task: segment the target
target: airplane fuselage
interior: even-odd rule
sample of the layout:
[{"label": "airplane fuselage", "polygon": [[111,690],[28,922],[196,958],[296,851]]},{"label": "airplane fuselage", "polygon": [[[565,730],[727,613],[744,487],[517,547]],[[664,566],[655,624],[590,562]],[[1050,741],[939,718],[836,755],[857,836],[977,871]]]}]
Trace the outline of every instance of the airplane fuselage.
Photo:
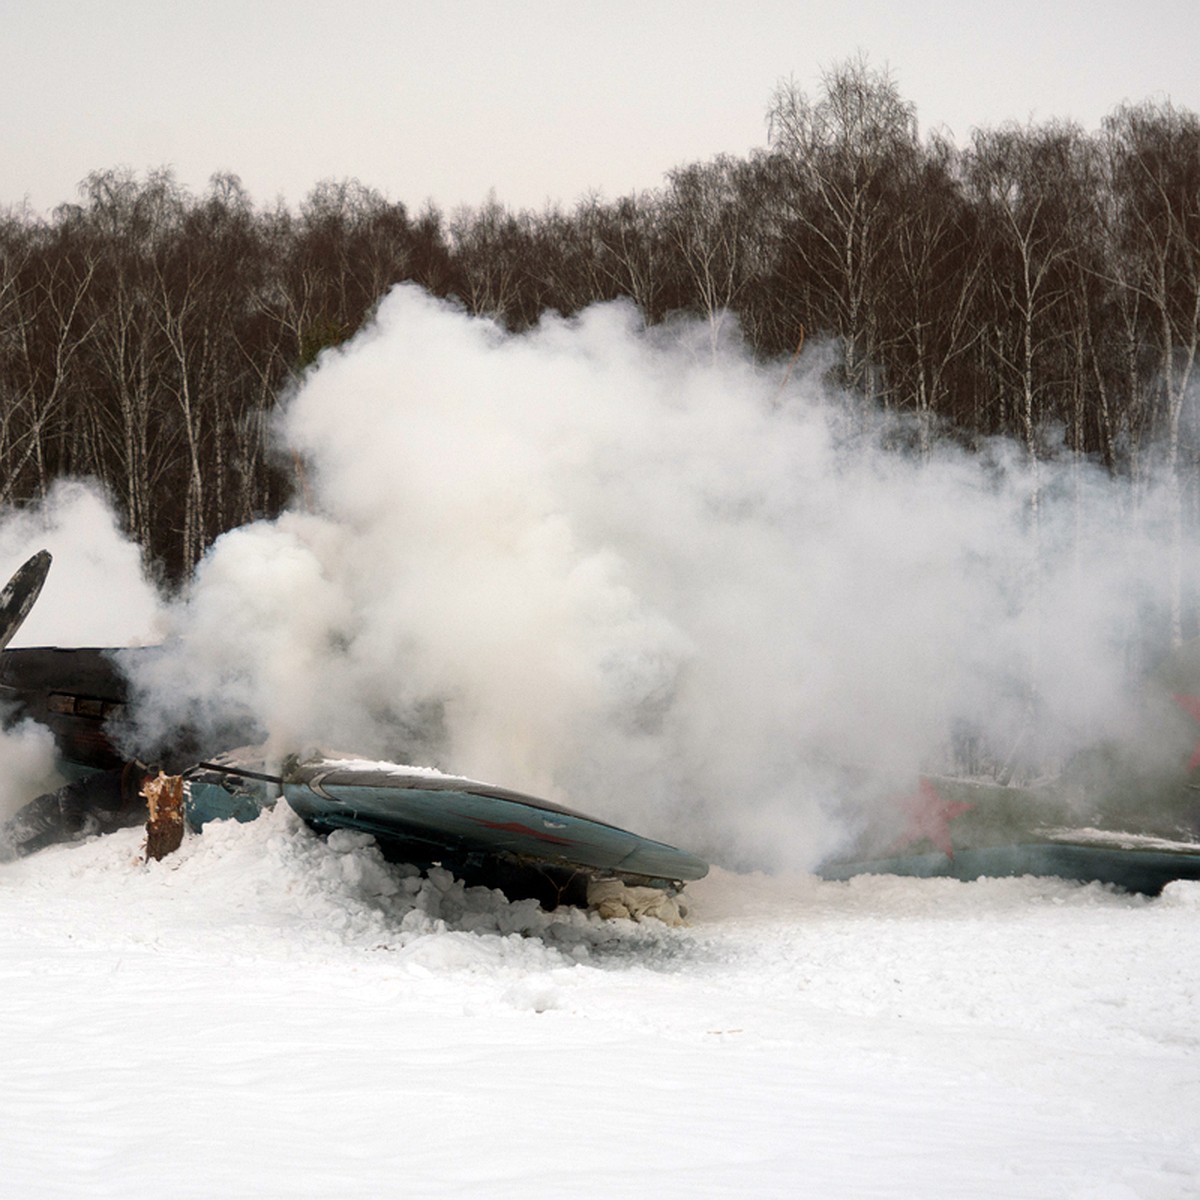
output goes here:
[{"label": "airplane fuselage", "polygon": [[103,648],[30,647],[0,651],[0,708],[8,719],[27,717],[49,728],[55,737],[60,758],[66,763],[85,769],[109,769],[121,765],[125,758],[112,744],[110,729],[123,713],[130,693],[127,679],[117,664],[114,650]]}]

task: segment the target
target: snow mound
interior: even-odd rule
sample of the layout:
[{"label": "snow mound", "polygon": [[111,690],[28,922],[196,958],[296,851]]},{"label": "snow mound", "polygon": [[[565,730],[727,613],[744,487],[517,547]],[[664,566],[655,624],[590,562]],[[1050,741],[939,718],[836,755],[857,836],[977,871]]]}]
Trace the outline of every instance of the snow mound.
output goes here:
[{"label": "snow mound", "polygon": [[1160,903],[1165,907],[1195,910],[1200,910],[1200,881],[1177,880],[1169,884],[1164,888],[1160,898]]},{"label": "snow mound", "polygon": [[207,823],[202,834],[188,836],[178,852],[158,863],[142,861],[143,832],[137,828],[90,841],[53,848],[13,866],[4,883],[53,894],[56,903],[79,903],[97,909],[123,908],[137,916],[129,935],[141,939],[149,929],[176,917],[173,902],[186,892],[188,902],[220,936],[227,947],[256,944],[265,925],[288,937],[279,946],[386,951],[413,965],[440,972],[509,966],[544,969],[643,950],[653,956],[662,943],[680,935],[664,927],[609,920],[573,907],[547,912],[533,900],[510,901],[497,889],[466,886],[448,871],[437,867],[424,874],[414,867],[386,862],[371,836],[343,829],[324,838],[312,832],[285,802],[253,822],[219,821]]}]

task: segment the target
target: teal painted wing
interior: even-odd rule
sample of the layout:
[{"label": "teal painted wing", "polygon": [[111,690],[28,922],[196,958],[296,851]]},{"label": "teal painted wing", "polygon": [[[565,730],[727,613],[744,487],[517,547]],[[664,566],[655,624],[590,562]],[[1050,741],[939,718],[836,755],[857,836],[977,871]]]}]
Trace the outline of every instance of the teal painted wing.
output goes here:
[{"label": "teal painted wing", "polygon": [[557,867],[665,883],[683,883],[704,877],[709,865],[692,854],[543,799],[429,769],[347,759],[319,758],[289,763],[280,774],[268,773],[261,759],[240,752],[199,766],[188,778],[188,820],[195,829],[216,818],[252,819],[281,794],[301,817],[319,830],[347,829],[367,833],[424,862],[498,856]]},{"label": "teal painted wing", "polygon": [[708,865],[696,856],[547,801],[471,780],[387,764],[324,760],[299,764],[284,775],[283,793],[298,814],[318,826],[355,829],[392,839],[437,846],[459,853],[501,853],[563,866],[682,882],[702,878]]},{"label": "teal painted wing", "polygon": [[862,874],[884,874],[926,878],[947,877],[968,881],[984,877],[1050,876],[1083,883],[1094,882],[1111,885],[1127,891],[1156,895],[1169,883],[1176,880],[1200,880],[1200,845],[1156,846],[1093,841],[1048,840],[1037,842],[959,850],[951,857],[941,853],[905,854],[853,862],[827,863],[818,872],[823,878],[843,881]]}]

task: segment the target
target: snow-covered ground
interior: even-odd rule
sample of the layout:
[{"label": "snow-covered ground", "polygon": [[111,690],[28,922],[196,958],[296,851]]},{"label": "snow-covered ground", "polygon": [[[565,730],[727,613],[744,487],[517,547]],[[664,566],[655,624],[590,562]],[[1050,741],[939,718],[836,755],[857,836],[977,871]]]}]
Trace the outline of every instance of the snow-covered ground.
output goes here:
[{"label": "snow-covered ground", "polygon": [[140,862],[141,830],[50,850],[0,869],[0,1195],[6,1197],[573,1197],[985,1197],[1174,1198],[1200,1195],[1200,884],[1174,884],[1156,901],[1048,880],[979,881],[861,879],[845,884],[720,872],[690,888],[691,924],[682,929],[542,911],[386,865],[358,834],[318,840],[284,807],[250,825],[214,824],[161,864]]}]

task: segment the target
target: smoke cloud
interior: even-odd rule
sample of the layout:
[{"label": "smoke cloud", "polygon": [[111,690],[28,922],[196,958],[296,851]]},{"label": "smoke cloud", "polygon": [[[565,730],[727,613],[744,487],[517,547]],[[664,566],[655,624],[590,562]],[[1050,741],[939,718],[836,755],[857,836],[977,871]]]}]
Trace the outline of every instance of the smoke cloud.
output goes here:
[{"label": "smoke cloud", "polygon": [[48,549],[55,560],[39,598],[10,646],[60,645],[105,646],[153,643],[163,638],[162,605],[156,590],[145,576],[139,548],[122,533],[113,510],[98,487],[78,481],[56,482],[43,504],[3,514],[0,525],[0,587],[34,552]]},{"label": "smoke cloud", "polygon": [[53,737],[47,729],[31,721],[24,720],[6,728],[0,728],[0,823],[9,818],[30,799],[58,786],[63,782],[57,771]]},{"label": "smoke cloud", "polygon": [[1000,445],[973,457],[944,447],[925,460],[893,449],[907,430],[828,394],[819,351],[789,378],[753,364],[732,334],[714,348],[708,326],[645,327],[633,307],[610,303],[515,336],[408,286],[386,297],[373,324],[343,348],[325,353],[286,406],[279,437],[303,465],[302,507],[221,537],[199,569],[188,597],[170,611],[168,649],[138,675],[143,740],[241,708],[253,713],[278,754],[318,746],[432,765],[549,796],[735,865],[809,867],[846,836],[847,781],[858,770],[903,781],[944,764],[955,738],[981,738],[992,755],[1025,754],[1032,763],[1119,728],[1130,719],[1126,655],[1138,616],[1165,606],[1167,498],[1144,488],[1134,514],[1129,495],[1086,466],[1030,471],[1020,453]]}]

